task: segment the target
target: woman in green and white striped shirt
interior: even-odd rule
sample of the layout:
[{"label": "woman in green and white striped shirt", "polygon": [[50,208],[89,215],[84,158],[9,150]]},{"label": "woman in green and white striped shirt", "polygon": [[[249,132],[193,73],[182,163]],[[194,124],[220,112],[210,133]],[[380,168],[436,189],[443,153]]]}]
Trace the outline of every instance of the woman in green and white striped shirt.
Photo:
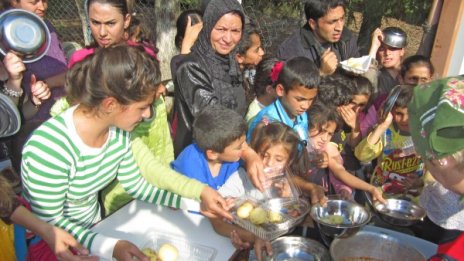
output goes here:
[{"label": "woman in green and white striped shirt", "polygon": [[191,200],[183,199],[176,195],[156,188],[143,179],[136,164],[131,150],[129,133],[142,120],[151,116],[150,108],[160,76],[158,64],[142,50],[124,45],[98,49],[95,53],[73,67],[67,74],[66,86],[69,97],[76,105],[46,122],[35,131],[23,149],[22,178],[24,189],[23,195],[30,202],[33,212],[40,218],[69,232],[91,250],[91,254],[111,259],[113,257],[119,260],[131,260],[134,255],[143,261],[144,255],[130,242],[109,237],[92,232],[90,228],[100,220],[100,206],[98,202],[98,193],[113,180],[117,178],[128,193],[137,199],[172,207],[187,209],[189,204],[199,204]]}]

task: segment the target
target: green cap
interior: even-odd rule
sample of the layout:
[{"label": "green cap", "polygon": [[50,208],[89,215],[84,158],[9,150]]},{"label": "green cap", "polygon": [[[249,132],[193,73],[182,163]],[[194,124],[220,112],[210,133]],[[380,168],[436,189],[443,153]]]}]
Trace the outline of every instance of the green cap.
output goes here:
[{"label": "green cap", "polygon": [[425,159],[441,158],[464,149],[464,75],[445,78],[422,85],[415,86],[413,98],[408,108],[410,128],[416,151]]}]

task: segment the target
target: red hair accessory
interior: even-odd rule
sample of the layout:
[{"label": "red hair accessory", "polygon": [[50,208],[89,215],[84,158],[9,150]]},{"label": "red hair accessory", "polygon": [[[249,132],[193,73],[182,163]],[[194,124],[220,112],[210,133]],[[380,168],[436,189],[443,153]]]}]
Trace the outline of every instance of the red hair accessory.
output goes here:
[{"label": "red hair accessory", "polygon": [[279,61],[281,62],[276,62],[273,67],[271,71],[271,75],[270,76],[273,83],[275,83],[276,82],[283,67],[284,63],[283,61]]}]

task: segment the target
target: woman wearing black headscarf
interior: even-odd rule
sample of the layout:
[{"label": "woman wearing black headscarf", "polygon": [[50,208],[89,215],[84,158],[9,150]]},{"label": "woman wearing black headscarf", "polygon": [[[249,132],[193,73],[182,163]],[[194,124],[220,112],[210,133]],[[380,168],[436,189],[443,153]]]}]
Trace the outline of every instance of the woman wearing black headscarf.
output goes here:
[{"label": "woman wearing black headscarf", "polygon": [[244,25],[244,15],[241,5],[235,0],[211,0],[206,8],[203,19],[203,28],[197,41],[193,47],[191,53],[184,58],[177,70],[175,80],[175,105],[172,124],[174,133],[174,148],[176,157],[188,144],[192,143],[192,124],[196,114],[208,105],[219,104],[235,111],[244,116],[247,108],[245,97],[245,92],[242,86],[241,74],[239,66],[235,60],[235,48],[240,41]]}]

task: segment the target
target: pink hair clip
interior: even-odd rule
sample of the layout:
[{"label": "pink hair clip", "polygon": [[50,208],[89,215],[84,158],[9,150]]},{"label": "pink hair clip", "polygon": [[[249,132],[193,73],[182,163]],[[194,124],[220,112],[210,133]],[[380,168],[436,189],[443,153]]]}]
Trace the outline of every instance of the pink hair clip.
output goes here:
[{"label": "pink hair clip", "polygon": [[284,63],[285,62],[281,61],[276,63],[275,64],[272,69],[271,74],[270,76],[273,83],[275,83],[276,82],[283,67]]}]

